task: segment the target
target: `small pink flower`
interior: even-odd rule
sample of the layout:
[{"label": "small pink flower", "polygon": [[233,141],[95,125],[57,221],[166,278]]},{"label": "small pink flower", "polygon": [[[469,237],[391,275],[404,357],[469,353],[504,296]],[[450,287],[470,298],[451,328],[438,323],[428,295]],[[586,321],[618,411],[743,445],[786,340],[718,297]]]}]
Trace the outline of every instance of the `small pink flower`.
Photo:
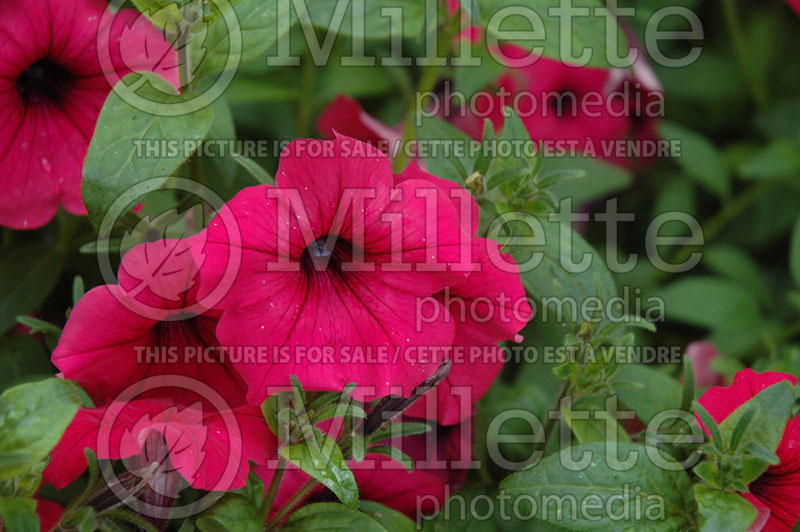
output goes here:
[{"label": "small pink flower", "polygon": [[725,384],[725,377],[711,368],[711,361],[720,356],[712,342],[708,341],[696,341],[689,344],[686,349],[686,355],[690,357],[694,366],[695,378],[695,385],[699,388],[705,388],[711,386],[717,386]]},{"label": "small pink flower", "polygon": [[795,12],[799,17],[800,15],[800,0],[786,0],[787,2]]},{"label": "small pink flower", "polygon": [[[67,2],[52,0],[4,0],[0,5],[0,14],[5,30],[0,46],[0,178],[0,224],[16,229],[30,229],[42,226],[51,219],[60,205],[72,214],[85,215],[86,211],[81,198],[81,181],[83,162],[101,108],[111,89],[98,58],[98,35],[107,35],[111,58],[117,75],[122,76],[134,70],[157,70],[163,75],[172,74],[171,83],[176,84],[177,70],[168,67],[176,64],[175,54],[154,27],[150,25],[134,10],[123,10],[114,17],[110,31],[99,27],[108,8],[104,0],[78,0]],[[120,54],[123,47],[126,51],[125,65]],[[141,45],[146,41],[149,47],[147,55]]]},{"label": "small pink flower", "polygon": [[[748,486],[750,493],[742,493],[759,511],[759,517],[764,514],[764,507],[769,508],[769,518],[764,527],[760,529],[764,532],[790,532],[800,517],[800,415],[790,418],[783,432],[782,438],[775,453],[780,460],[778,464],[769,466],[765,472]],[[791,375],[779,372],[756,373],[748,368],[736,373],[732,384],[726,387],[717,386],[710,388],[697,400],[708,412],[716,423],[720,423],[738,408],[766,388],[782,381],[788,381],[796,386],[797,379]]]}]

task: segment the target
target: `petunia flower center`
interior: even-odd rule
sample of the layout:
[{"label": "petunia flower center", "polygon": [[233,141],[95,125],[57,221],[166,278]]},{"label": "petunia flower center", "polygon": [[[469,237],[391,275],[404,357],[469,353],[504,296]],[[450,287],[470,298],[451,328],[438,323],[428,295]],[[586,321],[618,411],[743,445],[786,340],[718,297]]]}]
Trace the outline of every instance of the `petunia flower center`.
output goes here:
[{"label": "petunia flower center", "polygon": [[301,263],[305,271],[309,273],[316,271],[325,271],[331,269],[336,272],[342,272],[342,263],[352,262],[353,251],[351,243],[348,241],[335,235],[327,235],[316,240],[309,245],[303,252],[301,259]]},{"label": "petunia flower center", "polygon": [[16,84],[18,93],[24,102],[29,104],[44,103],[60,103],[72,83],[73,75],[57,63],[45,58],[34,62],[19,75]]}]

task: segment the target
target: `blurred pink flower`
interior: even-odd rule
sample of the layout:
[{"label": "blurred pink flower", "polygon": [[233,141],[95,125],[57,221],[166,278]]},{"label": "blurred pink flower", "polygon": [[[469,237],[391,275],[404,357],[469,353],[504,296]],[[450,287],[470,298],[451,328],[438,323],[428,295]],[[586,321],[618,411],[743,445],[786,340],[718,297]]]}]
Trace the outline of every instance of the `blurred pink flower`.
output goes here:
[{"label": "blurred pink flower", "polygon": [[[146,19],[134,10],[124,9],[114,16],[111,28],[99,28],[108,7],[104,0],[78,0],[67,2],[52,0],[4,0],[0,5],[0,14],[5,30],[0,46],[0,186],[0,224],[16,229],[32,229],[42,226],[53,217],[59,205],[75,215],[86,215],[81,195],[81,181],[83,162],[101,108],[111,88],[98,58],[98,35],[109,37],[103,45],[113,47],[109,51],[116,74],[122,76],[134,70],[157,70],[163,75],[173,74],[169,81],[177,85],[176,57],[169,45]],[[120,54],[122,49],[126,50],[125,63]],[[145,40],[151,54],[146,54]]]},{"label": "blurred pink flower", "polygon": [[709,341],[696,341],[689,344],[686,349],[686,355],[690,357],[694,366],[695,378],[695,384],[697,388],[705,388],[711,386],[717,386],[725,384],[726,380],[723,375],[713,370],[710,365],[712,360],[720,356],[713,344]]}]

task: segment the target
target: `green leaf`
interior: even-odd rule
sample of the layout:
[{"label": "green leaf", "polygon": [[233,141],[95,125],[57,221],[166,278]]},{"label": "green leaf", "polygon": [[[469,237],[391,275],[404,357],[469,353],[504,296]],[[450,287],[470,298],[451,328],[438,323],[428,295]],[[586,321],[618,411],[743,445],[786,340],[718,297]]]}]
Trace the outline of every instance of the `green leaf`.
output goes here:
[{"label": "green leaf", "polygon": [[258,512],[261,513],[265,498],[265,486],[261,478],[255,473],[251,467],[245,487],[235,491],[246,497]]},{"label": "green leaf", "polygon": [[[82,193],[92,224],[97,228],[111,205],[134,185],[148,179],[161,178],[166,181],[191,154],[184,151],[185,141],[198,142],[206,137],[214,119],[213,110],[207,106],[199,110],[176,116],[161,116],[147,113],[129,104],[113,90],[103,106],[84,163]],[[167,86],[164,80],[155,75],[134,73],[127,76],[118,83],[129,83],[133,77],[143,75],[160,89],[144,86],[139,90],[156,102],[161,102],[165,105],[180,105],[180,98],[170,99],[166,94],[175,90]],[[179,142],[179,149],[150,156],[146,150],[153,142],[160,149],[163,143],[170,140]],[[132,197],[131,201],[139,199]]]},{"label": "green leaf", "polygon": [[719,243],[704,250],[702,264],[718,275],[730,278],[749,290],[758,301],[765,305],[769,305],[771,297],[762,269],[750,256],[739,248]]},{"label": "green leaf", "polygon": [[[627,42],[624,32],[618,28],[617,42],[606,38],[606,18],[603,13],[609,14],[601,2],[594,0],[574,0],[570,5],[580,9],[588,9],[588,14],[573,17],[569,34],[563,37],[564,41],[571,43],[574,55],[580,55],[584,47],[592,53],[587,66],[609,68],[606,49],[615,46],[620,50],[627,50]],[[529,52],[533,46],[543,47],[541,55],[564,62],[569,62],[561,45],[562,33],[559,17],[549,16],[549,9],[560,6],[559,0],[532,0],[521,5],[532,10],[538,15],[544,26],[544,34],[533,42],[529,40],[509,41],[514,42]],[[522,6],[512,0],[478,0],[487,33],[496,33],[488,24],[499,10],[507,6],[518,7]],[[516,31],[530,32],[532,28],[531,23],[525,16],[515,15],[504,19],[499,29],[505,32]]]},{"label": "green leaf", "polygon": [[[505,144],[511,152],[511,156],[503,157],[498,156],[493,159],[486,176],[487,180],[487,190],[493,189],[507,181],[514,179],[520,180],[533,178],[532,173],[536,163],[535,158],[526,156],[526,150],[532,151],[536,149],[525,126],[519,116],[508,107],[503,111],[509,115],[505,117],[505,122],[497,140],[499,145]],[[512,186],[512,190],[518,188]]]},{"label": "green leaf", "polygon": [[305,390],[297,377],[291,374],[290,379],[293,391],[295,406],[298,412],[305,408],[306,396]]},{"label": "green leaf", "polygon": [[395,532],[415,532],[417,529],[415,523],[403,514],[376,502],[363,500],[359,504],[359,509],[371,517],[388,531]]},{"label": "green leaf", "polygon": [[[241,0],[234,6],[235,22],[233,29],[228,27],[228,19],[233,17],[227,16],[213,22],[208,28],[205,39],[194,39],[191,43],[191,57],[200,58],[194,72],[195,79],[221,72],[227,69],[236,69],[241,65],[259,57],[289,31],[297,20],[287,12],[278,12],[279,2],[264,2],[260,0]],[[232,30],[241,34],[241,47],[232,46],[232,41],[237,41],[236,37],[231,38]]]},{"label": "green leaf", "polygon": [[[630,442],[630,438],[626,431],[620,426],[616,419],[607,412],[595,406],[590,406],[587,402],[578,400],[570,411],[562,407],[562,414],[565,420],[577,438],[579,443],[587,443],[607,441],[611,439],[608,435],[609,424],[616,433],[616,442]],[[581,412],[579,416],[575,414]]]},{"label": "green leaf", "polygon": [[331,438],[315,429],[313,434],[308,436],[303,442],[282,448],[279,454],[320,482],[329,489],[346,505],[351,508],[356,508],[358,504],[358,489],[352,472],[349,468],[337,443]]},{"label": "green leaf", "polygon": [[[454,88],[464,94],[466,98],[470,99],[482,89],[492,86],[503,73],[505,69],[502,64],[493,58],[485,44],[485,40],[480,39],[477,43],[469,42],[472,47],[472,55],[482,63],[480,67],[462,64],[453,66],[453,84]],[[455,48],[454,57],[461,56],[460,48]],[[467,57],[466,51],[464,57]]]},{"label": "green leaf", "polygon": [[47,455],[59,440],[80,406],[80,398],[73,383],[60,379],[53,378],[39,382],[24,384],[6,390],[0,397],[0,480],[10,478],[24,473]]},{"label": "green leaf", "polygon": [[20,315],[22,316],[17,316],[17,322],[30,328],[30,334],[34,334],[41,333],[46,335],[50,334],[57,335],[61,335],[62,329],[52,324],[30,316]]},{"label": "green leaf", "polygon": [[563,171],[584,171],[584,176],[566,180],[562,179],[549,188],[559,198],[572,198],[574,205],[581,205],[591,201],[607,197],[613,193],[626,189],[632,182],[632,174],[628,171],[617,166],[600,160],[580,157],[552,157],[545,158],[540,174],[551,174]]},{"label": "green leaf", "polygon": [[719,531],[734,532],[745,532],[757,516],[757,511],[748,501],[738,494],[723,491],[699,484],[694,487],[694,494],[697,502],[700,521],[700,532],[715,532]]},{"label": "green leaf", "polygon": [[[627,407],[634,409],[639,419],[645,423],[649,423],[652,418],[664,410],[676,409],[680,407],[682,394],[681,385],[674,379],[665,373],[645,365],[630,364],[623,367],[612,382],[613,387],[619,398]],[[642,387],[635,387],[625,386],[626,382],[642,383]]]},{"label": "green leaf", "polygon": [[[339,6],[348,6],[343,14],[342,23],[335,33],[344,36],[358,35],[363,27],[363,36],[369,39],[378,39],[385,41],[394,35],[402,35],[412,37],[420,36],[424,27],[425,17],[425,3],[418,0],[370,0],[363,3],[363,13],[358,9],[355,14],[355,23],[353,23],[353,2],[342,3],[337,0],[317,0],[313,1],[314,10],[309,9],[310,21],[316,28],[327,31]],[[381,10],[386,8],[400,8],[402,15],[402,33],[392,26],[388,17],[381,14]],[[335,28],[331,27],[332,34]]]},{"label": "green leaf", "polygon": [[[566,233],[562,243],[561,234],[562,223],[538,218],[544,231],[540,235],[532,234],[537,228],[534,223],[514,222],[505,226],[512,229],[514,236],[530,239],[530,244],[505,246],[504,251],[510,253],[520,267],[521,279],[528,292],[538,298],[547,297],[551,298],[547,310],[551,314],[563,314],[563,321],[578,324],[584,321],[585,316],[580,313],[586,300],[597,296],[604,305],[612,297],[617,296],[617,288],[602,256],[589,245],[578,233],[564,225]],[[574,273],[567,271],[562,263],[580,262],[585,254],[591,255],[591,263],[585,271]],[[558,299],[557,306],[551,302],[556,295]],[[567,255],[571,247],[572,257]],[[536,264],[537,257],[542,259]],[[546,310],[540,307],[540,313]],[[573,315],[576,309],[579,315]],[[574,300],[576,308],[571,305]],[[503,244],[502,235],[499,241]],[[507,219],[514,219],[508,215]]]},{"label": "green leaf", "polygon": [[197,528],[203,532],[263,532],[264,525],[260,513],[248,498],[235,494],[227,494],[210,508],[202,513],[196,521]]},{"label": "green leaf", "polygon": [[722,156],[713,144],[706,138],[700,134],[668,121],[661,121],[658,126],[660,136],[665,139],[680,141],[681,156],[675,159],[687,175],[711,192],[722,198],[729,196],[731,175]]},{"label": "green leaf", "polygon": [[406,454],[399,449],[390,445],[377,445],[367,449],[367,454],[377,454],[389,457],[398,462],[409,472],[413,470],[413,460]]},{"label": "green leaf", "polygon": [[2,520],[3,530],[7,530],[10,532],[39,532],[39,520],[35,512],[36,502],[34,499],[16,497],[14,498],[6,498],[0,499],[0,519]]},{"label": "green leaf", "polygon": [[47,458],[33,465],[27,472],[0,482],[0,497],[33,497],[39,489],[42,478],[42,473],[48,463]]},{"label": "green leaf", "polygon": [[85,293],[85,287],[83,279],[80,275],[76,275],[73,281],[73,285],[72,296],[73,306],[77,304],[80,299]]},{"label": "green leaf", "polygon": [[59,249],[42,244],[32,244],[4,254],[0,261],[0,291],[3,295],[0,305],[0,335],[4,333],[16,323],[16,316],[29,313],[37,308],[53,289],[58,281],[63,264],[63,256]]},{"label": "green leaf", "polygon": [[736,356],[745,353],[760,342],[761,317],[757,301],[742,285],[727,279],[707,276],[690,276],[681,278],[666,286],[654,295],[662,298],[668,319],[694,326],[709,329],[712,333],[710,339],[719,350],[727,355]]},{"label": "green leaf", "polygon": [[773,141],[760,151],[756,153],[740,166],[739,171],[744,178],[751,179],[772,179],[790,177],[800,174],[800,146],[797,141],[793,141],[782,139],[778,139]]},{"label": "green leaf", "polygon": [[389,424],[369,435],[368,439],[369,443],[376,443],[388,440],[393,437],[398,438],[427,433],[431,430],[431,426],[427,423],[413,422],[398,422]]},{"label": "green leaf", "polygon": [[175,21],[181,20],[181,14],[176,1],[168,0],[132,0],[133,4],[158,28],[164,28],[175,31]]},{"label": "green leaf", "polygon": [[323,70],[319,70],[318,79],[314,87],[313,101],[306,104],[321,108],[328,104],[339,95],[345,95],[355,98],[374,98],[381,95],[388,96],[396,92],[399,88],[398,77],[409,75],[400,71],[399,67],[369,66],[350,66],[341,64],[343,59],[341,55],[333,55]]},{"label": "green leaf", "polygon": [[[484,511],[486,494],[485,490],[478,490],[460,491],[444,502],[443,506],[436,517],[424,515],[422,531],[427,532],[497,532],[501,530],[509,532],[533,531],[538,532],[555,532],[555,529],[548,526],[543,523],[537,523],[534,528],[528,517],[521,520],[514,519],[513,515],[508,519],[501,518],[503,525],[502,530],[495,526],[494,520],[478,513]],[[461,507],[480,509],[479,512],[461,511]]]},{"label": "green leaf", "polygon": [[274,185],[275,182],[273,177],[256,162],[248,158],[238,154],[234,154],[231,159],[244,169],[256,180],[258,184],[263,184]]},{"label": "green leaf", "polygon": [[734,431],[739,421],[748,409],[754,409],[755,413],[740,441],[740,446],[747,448],[750,443],[754,442],[765,448],[768,453],[774,453],[779,444],[791,411],[794,400],[794,389],[789,381],[781,381],[761,391],[748,401],[736,409],[720,423],[720,431],[726,442],[731,442]]},{"label": "green leaf", "polygon": [[44,335],[48,347],[52,350],[54,350],[60,338],[62,331],[62,329],[48,322],[30,316],[26,316],[17,316],[17,321],[21,324],[30,328],[29,333],[32,335],[40,333]]},{"label": "green leaf", "polygon": [[[634,467],[612,467],[606,442],[596,442],[566,449],[560,453],[549,455],[534,467],[512,474],[500,483],[500,487],[511,497],[510,502],[517,504],[521,515],[531,515],[531,496],[538,505],[534,517],[556,526],[577,531],[598,531],[598,523],[602,522],[602,530],[609,532],[643,529],[655,531],[687,530],[695,526],[693,514],[694,500],[688,475],[682,470],[670,471],[657,466],[647,458],[645,445],[622,442],[609,452],[616,452],[619,460],[626,460],[631,452],[637,453]],[[592,460],[578,471],[565,467],[567,452],[580,459],[586,451]],[[554,508],[552,501],[575,500],[578,507],[563,506]],[[590,500],[595,501],[592,512],[579,511]],[[633,511],[635,503],[641,503],[641,511]],[[550,499],[549,509],[544,502]]]},{"label": "green leaf", "polygon": [[727,441],[721,432],[719,427],[715,421],[701,404],[696,403],[695,410],[705,428],[709,433],[712,444],[719,450],[724,450]]},{"label": "green leaf", "polygon": [[557,170],[541,174],[537,180],[537,186],[541,188],[549,188],[562,181],[586,178],[587,173],[581,169],[569,169]]},{"label": "green leaf", "polygon": [[743,437],[747,430],[751,421],[756,413],[756,408],[748,408],[737,422],[732,432],[729,446],[732,451],[736,451],[738,449]]},{"label": "green leaf", "polygon": [[[475,158],[469,153],[462,153],[460,158],[453,148],[462,147],[465,152],[471,151],[470,146],[478,146],[475,142],[462,132],[438,117],[424,118],[416,131],[420,143],[420,155],[427,167],[428,172],[441,178],[463,185],[469,174],[468,170],[474,167]],[[479,154],[481,150],[472,150]]]},{"label": "green leaf", "polygon": [[285,532],[303,532],[314,531],[337,532],[394,532],[393,529],[386,528],[380,524],[370,515],[337,503],[317,503],[307,505],[294,512],[287,520],[281,530]]},{"label": "green leaf", "polygon": [[622,323],[629,327],[641,329],[648,332],[653,333],[657,332],[657,328],[655,324],[640,316],[634,315],[624,315],[619,323]]},{"label": "green leaf", "polygon": [[719,470],[710,461],[704,461],[695,466],[693,472],[704,481],[713,486],[721,488],[723,487],[723,482]]},{"label": "green leaf", "polygon": [[[228,103],[228,90],[224,96],[220,96],[212,105],[214,119],[207,136],[206,141],[217,140],[227,143],[237,140],[236,131],[231,109]],[[228,149],[224,149],[217,144],[212,142],[207,148],[213,156],[212,160],[219,174],[218,178],[223,186],[232,184],[237,169],[236,164],[231,158]],[[215,184],[212,176],[210,186]]]},{"label": "green leaf", "polygon": [[745,449],[751,453],[755,457],[770,465],[775,465],[779,464],[780,460],[774,452],[771,452],[758,442],[756,441],[750,441],[745,445]]}]

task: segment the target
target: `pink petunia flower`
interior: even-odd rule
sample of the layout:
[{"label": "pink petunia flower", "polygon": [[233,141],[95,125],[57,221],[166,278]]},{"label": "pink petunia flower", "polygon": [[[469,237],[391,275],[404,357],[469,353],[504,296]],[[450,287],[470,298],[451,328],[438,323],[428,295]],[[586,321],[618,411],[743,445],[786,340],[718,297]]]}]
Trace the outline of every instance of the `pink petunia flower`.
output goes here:
[{"label": "pink petunia flower", "polygon": [[52,218],[60,204],[72,214],[85,215],[86,211],[81,198],[81,181],[83,161],[101,108],[111,89],[98,56],[98,35],[108,37],[100,46],[107,46],[115,74],[121,76],[134,71],[157,71],[177,87],[176,55],[155,28],[134,10],[123,10],[114,16],[110,28],[99,27],[108,8],[104,0],[78,0],[67,2],[52,0],[4,0],[0,5],[0,15],[5,29],[0,45],[0,186],[0,224],[16,229],[30,229],[42,226]]},{"label": "pink petunia flower", "polygon": [[800,15],[800,0],[786,0],[787,2],[795,12],[799,17]]},{"label": "pink petunia flower", "polygon": [[[409,395],[413,388],[436,370],[442,359],[440,351],[426,348],[452,346],[455,325],[444,308],[438,308],[437,318],[419,325],[416,313],[417,302],[468,276],[474,265],[471,258],[472,238],[462,229],[457,211],[442,189],[425,180],[411,179],[395,184],[388,159],[374,147],[340,135],[335,141],[295,140],[282,154],[274,186],[245,188],[219,212],[235,217],[242,235],[242,254],[238,277],[219,307],[224,311],[216,331],[221,343],[238,347],[261,346],[267,350],[250,360],[240,360],[236,367],[249,385],[249,401],[258,403],[266,396],[268,386],[288,386],[290,375],[295,375],[307,390],[341,390],[347,383],[358,383],[357,393]],[[203,282],[213,286],[222,271],[228,268],[228,237],[226,227],[214,219],[207,228],[206,260],[200,272]]]},{"label": "pink petunia flower", "polygon": [[686,349],[686,355],[690,357],[694,366],[695,378],[695,383],[696,387],[701,388],[724,385],[726,381],[725,376],[717,372],[711,368],[711,361],[720,356],[713,343],[709,341],[696,341],[690,343]]},{"label": "pink petunia flower", "polygon": [[[769,518],[761,531],[766,532],[789,532],[800,518],[800,416],[795,416],[788,421],[779,445],[775,453],[780,460],[778,464],[769,466],[764,473],[748,486],[750,493],[743,494],[754,506],[762,517],[765,508],[769,510]],[[724,387],[711,387],[697,400],[719,424],[738,408],[764,389],[784,380],[796,384],[797,380],[794,376],[779,372],[771,372],[757,373],[749,369],[737,372],[731,385]]]},{"label": "pink petunia flower", "polygon": [[[471,405],[484,395],[502,367],[502,354],[496,342],[515,339],[517,334],[532,316],[516,267],[502,269],[501,264],[514,265],[509,255],[500,253],[496,243],[483,239],[475,239],[473,256],[479,266],[468,278],[455,283],[420,303],[418,311],[429,315],[446,306],[456,326],[453,363],[449,375],[437,386],[437,390],[428,394],[409,409],[410,415],[435,419],[446,425],[457,423],[469,415]],[[479,218],[478,206],[471,194],[456,183],[436,177],[421,170],[417,163],[411,163],[402,173],[395,175],[395,184],[408,180],[426,180],[440,188],[452,201],[460,216],[464,230],[471,236],[475,235]],[[353,130],[360,131],[369,139],[379,138],[381,131],[371,127],[374,120],[363,111],[355,100],[340,97],[331,104],[329,117],[350,115],[352,125],[362,120]],[[441,302],[442,306],[431,306],[434,300]]]}]

